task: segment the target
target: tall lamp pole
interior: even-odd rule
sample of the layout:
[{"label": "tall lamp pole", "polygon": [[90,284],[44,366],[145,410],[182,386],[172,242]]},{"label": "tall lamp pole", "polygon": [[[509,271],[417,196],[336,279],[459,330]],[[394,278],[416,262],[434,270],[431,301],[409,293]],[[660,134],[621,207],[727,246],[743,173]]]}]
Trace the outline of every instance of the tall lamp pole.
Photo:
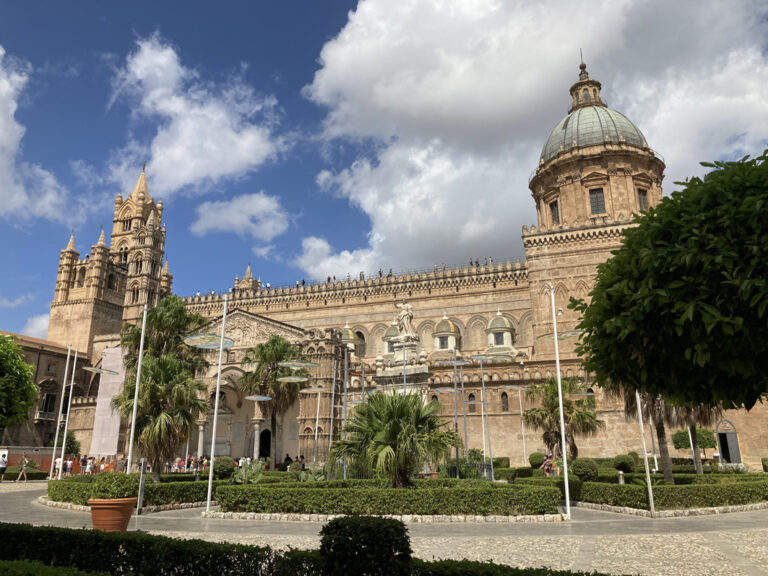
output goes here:
[{"label": "tall lamp pole", "polygon": [[72,398],[74,393],[74,380],[77,364],[78,350],[75,348],[74,360],[71,373],[70,392],[68,402],[68,408],[66,416],[61,452],[61,464],[58,471],[58,479],[61,480],[62,471],[64,460],[67,434],[68,430],[68,424],[71,411]]},{"label": "tall lamp pole", "polygon": [[140,341],[140,346],[137,367],[137,372],[132,413],[130,434],[127,463],[126,468],[126,473],[130,475],[131,469],[132,457],[136,422],[137,408],[139,393],[143,355],[146,325],[147,311],[147,304],[144,304],[142,326]]},{"label": "tall lamp pole", "polygon": [[51,466],[50,468],[49,479],[53,479],[54,466],[56,455],[56,448],[60,431],[66,385],[66,382],[69,368],[71,349],[71,343],[68,347],[67,357],[65,366],[65,370],[63,378],[60,405],[58,416],[56,422],[56,430],[54,443],[54,447],[52,451]]},{"label": "tall lamp pole", "polygon": [[554,285],[550,284],[549,289],[551,301],[555,353],[556,367],[556,374],[558,390],[559,411],[561,435],[561,449],[563,461],[566,508],[566,516],[569,521],[571,517],[570,506],[570,497],[567,458],[567,450],[563,403],[562,388],[560,368],[559,349],[557,329],[557,314],[555,304]]}]

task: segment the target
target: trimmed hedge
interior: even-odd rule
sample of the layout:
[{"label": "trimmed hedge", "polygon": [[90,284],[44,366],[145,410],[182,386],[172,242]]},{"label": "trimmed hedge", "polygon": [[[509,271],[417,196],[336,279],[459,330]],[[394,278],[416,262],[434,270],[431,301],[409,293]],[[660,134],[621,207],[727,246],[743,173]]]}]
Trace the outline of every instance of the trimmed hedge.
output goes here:
[{"label": "trimmed hedge", "polygon": [[71,567],[86,571],[105,571],[112,574],[134,574],[139,575],[172,574],[179,576],[210,574],[221,576],[240,576],[244,574],[276,574],[266,570],[274,564],[275,553],[268,548],[231,544],[219,544],[198,540],[177,540],[172,538],[136,533],[115,533],[96,530],[83,530],[0,523],[0,560],[20,559],[38,561],[48,565]]},{"label": "trimmed hedge", "polygon": [[534,452],[529,454],[528,458],[529,462],[531,468],[536,469],[540,468],[546,458],[546,454],[542,452]]},{"label": "trimmed hedge", "polygon": [[768,458],[761,458],[761,461],[763,472],[768,472]]},{"label": "trimmed hedge", "polygon": [[105,572],[85,572],[73,568],[65,567],[54,567],[48,566],[36,561],[0,561],[0,573],[4,576],[102,576],[107,576]]},{"label": "trimmed hedge", "polygon": [[558,571],[545,568],[517,568],[498,564],[464,560],[458,561],[450,560],[426,561],[414,558],[411,565],[411,576],[418,576],[607,576],[603,573],[594,572],[588,573],[580,572]]},{"label": "trimmed hedge", "polygon": [[510,457],[495,457],[492,461],[493,468],[510,468]]},{"label": "trimmed hedge", "polygon": [[[40,471],[32,469],[28,469],[26,473],[27,480],[46,480],[48,477],[48,472],[44,471]],[[4,476],[5,481],[13,481],[17,479],[19,475],[17,471],[9,471],[7,470]]]},{"label": "trimmed hedge", "polygon": [[540,486],[520,486],[501,484],[487,484],[482,487],[470,487],[402,489],[382,488],[333,488],[296,490],[295,487],[221,486],[216,491],[216,498],[224,512],[282,513],[368,515],[403,515],[407,514],[430,515],[493,515],[550,514],[557,513],[561,493],[554,487]]},{"label": "trimmed hedge", "polygon": [[617,455],[613,460],[613,466],[616,470],[624,472],[625,474],[633,472],[635,468],[635,462],[633,457],[627,454],[623,455]]},{"label": "trimmed hedge", "polygon": [[577,458],[569,466],[569,471],[578,476],[581,481],[597,481],[599,476],[598,467],[594,461]]},{"label": "trimmed hedge", "polygon": [[597,482],[585,482],[582,487],[581,496],[581,501],[621,507],[627,507],[641,509],[648,509],[647,494],[645,487],[638,485],[628,484],[622,485]]},{"label": "trimmed hedge", "polygon": [[[207,482],[172,482],[170,483],[146,483],[145,487],[143,505],[147,506],[197,502],[205,501],[207,497]],[[92,497],[93,485],[89,483],[67,481],[49,481],[48,488],[48,496],[49,500],[61,502],[69,502],[80,505],[88,505],[88,499]],[[227,480],[214,480],[214,490],[220,486],[228,484]]]},{"label": "trimmed hedge", "polygon": [[[515,480],[515,484],[531,485],[538,486],[553,486],[559,489],[563,498],[565,497],[565,484],[564,477],[547,478],[520,478]],[[569,476],[570,497],[575,500],[579,500],[581,496],[583,482],[577,477]]]},{"label": "trimmed hedge", "polygon": [[690,485],[676,486],[658,486],[654,488],[654,500],[656,508],[661,510],[712,507],[739,505],[768,501],[768,481],[761,482],[746,482],[727,484]]}]

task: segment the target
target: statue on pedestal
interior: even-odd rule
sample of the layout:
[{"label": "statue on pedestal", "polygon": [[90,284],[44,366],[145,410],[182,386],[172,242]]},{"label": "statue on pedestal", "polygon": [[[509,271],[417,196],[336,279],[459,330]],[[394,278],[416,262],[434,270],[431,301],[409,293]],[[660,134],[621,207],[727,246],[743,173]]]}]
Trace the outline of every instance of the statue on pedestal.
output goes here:
[{"label": "statue on pedestal", "polygon": [[396,341],[405,343],[408,342],[416,342],[420,339],[413,329],[412,324],[413,314],[412,307],[404,298],[401,303],[396,303],[395,305],[398,310],[395,320],[398,326],[399,334]]}]

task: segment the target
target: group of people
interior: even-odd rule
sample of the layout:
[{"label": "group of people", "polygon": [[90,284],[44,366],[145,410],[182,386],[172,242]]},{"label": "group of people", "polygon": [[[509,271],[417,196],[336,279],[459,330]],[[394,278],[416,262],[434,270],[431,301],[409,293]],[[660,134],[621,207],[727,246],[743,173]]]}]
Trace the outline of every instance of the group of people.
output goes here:
[{"label": "group of people", "polygon": [[287,470],[295,461],[300,466],[300,470],[306,470],[306,463],[304,455],[296,456],[295,460],[291,458],[289,454],[287,453],[283,463]]},{"label": "group of people", "polygon": [[[30,462],[24,453],[19,463],[19,473],[15,481],[18,482],[23,476],[24,482],[27,482],[27,468],[30,464]],[[5,475],[8,464],[7,454],[3,453],[0,456],[0,482],[5,481]]]},{"label": "group of people", "polygon": [[[82,456],[79,461],[80,466],[79,475],[91,475],[104,472],[110,466],[105,457],[99,459],[95,457]],[[67,477],[73,474],[73,470],[75,462],[70,456],[64,459],[57,457],[54,461],[53,477],[58,477],[60,469],[62,477]]]}]

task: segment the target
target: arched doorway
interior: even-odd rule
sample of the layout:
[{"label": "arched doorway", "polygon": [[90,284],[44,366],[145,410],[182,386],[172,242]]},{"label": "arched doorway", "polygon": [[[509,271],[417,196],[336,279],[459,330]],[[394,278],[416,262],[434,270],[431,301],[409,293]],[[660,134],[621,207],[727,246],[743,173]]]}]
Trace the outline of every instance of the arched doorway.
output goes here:
[{"label": "arched doorway", "polygon": [[271,430],[265,430],[260,433],[259,459],[265,459],[270,457],[271,451]]},{"label": "arched doorway", "polygon": [[728,464],[740,464],[741,460],[738,442],[738,433],[734,425],[728,420],[722,420],[717,423],[716,430],[716,435],[720,456],[721,462]]}]

